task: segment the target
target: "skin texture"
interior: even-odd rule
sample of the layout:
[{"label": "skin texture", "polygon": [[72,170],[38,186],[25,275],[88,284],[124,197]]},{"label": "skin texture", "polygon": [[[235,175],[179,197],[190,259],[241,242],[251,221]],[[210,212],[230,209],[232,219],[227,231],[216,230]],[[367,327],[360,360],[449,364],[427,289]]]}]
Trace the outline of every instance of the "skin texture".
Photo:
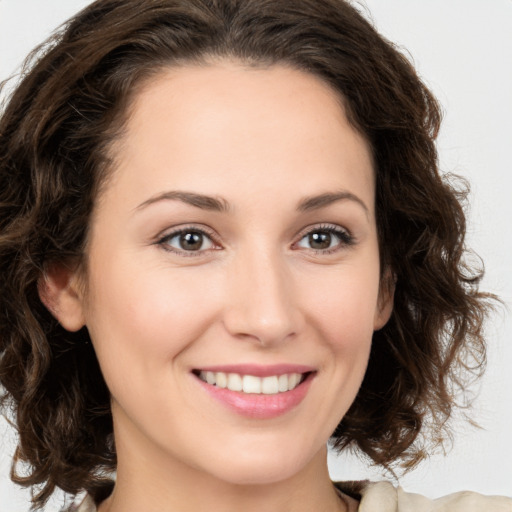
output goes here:
[{"label": "skin texture", "polygon": [[[125,131],[114,147],[114,173],[97,201],[90,232],[86,276],[54,268],[40,295],[64,326],[73,331],[86,324],[111,394],[118,462],[117,485],[111,498],[102,504],[100,511],[266,511],[346,510],[355,503],[338,499],[327,474],[325,443],[355,397],[366,369],[373,330],[383,327],[391,312],[392,296],[379,290],[380,270],[374,207],[374,181],[371,152],[365,140],[349,125],[338,97],[325,83],[310,75],[286,67],[248,68],[237,63],[219,62],[204,66],[169,69],[150,81],[135,98]],[[315,368],[308,391],[300,404],[276,418],[262,419],[241,416],[210,397],[192,372],[212,365],[245,364],[301,364]],[[161,196],[171,191],[209,195],[226,207],[221,212]],[[199,251],[184,250],[172,232],[182,228],[207,232]],[[317,250],[311,244],[310,233],[326,234],[326,226],[342,231],[342,236],[332,235],[329,249]],[[339,199],[314,208],[298,209],[298,205],[313,196],[342,193]]]}]

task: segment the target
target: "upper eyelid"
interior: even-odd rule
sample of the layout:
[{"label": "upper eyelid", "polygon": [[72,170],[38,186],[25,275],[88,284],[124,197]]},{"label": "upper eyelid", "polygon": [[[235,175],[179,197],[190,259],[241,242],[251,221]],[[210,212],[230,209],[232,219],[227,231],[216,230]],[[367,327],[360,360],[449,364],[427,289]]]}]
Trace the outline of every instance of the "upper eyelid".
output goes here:
[{"label": "upper eyelid", "polygon": [[209,237],[215,242],[218,238],[215,232],[209,228],[205,226],[190,224],[192,225],[185,225],[169,228],[159,233],[155,238],[158,241],[166,239],[171,238],[185,232],[192,232],[194,231],[199,232]]},{"label": "upper eyelid", "polygon": [[305,236],[313,232],[318,231],[326,230],[333,231],[337,231],[345,233],[351,237],[353,237],[352,231],[343,226],[337,224],[327,223],[321,223],[317,224],[313,224],[302,229],[297,233],[296,237],[299,241]]},{"label": "upper eyelid", "polygon": [[[199,227],[196,225],[186,225],[173,228],[168,231],[164,231],[155,238],[154,245],[160,246],[165,250],[172,253],[184,256],[193,256],[198,257],[208,252],[218,250],[220,245],[217,236],[209,229],[203,226]],[[193,232],[193,231],[201,233],[210,239],[214,247],[212,248],[196,251],[187,251],[175,248],[169,245],[165,248],[166,242],[183,233],[189,232]]]},{"label": "upper eyelid", "polygon": [[315,253],[325,255],[337,253],[345,248],[355,245],[357,241],[355,237],[350,230],[337,224],[323,223],[324,224],[310,226],[301,231],[297,237],[295,242],[293,242],[292,247],[300,244],[302,240],[312,233],[324,231],[328,231],[338,238],[339,242],[335,247],[323,249],[313,249],[315,248],[306,249]]}]

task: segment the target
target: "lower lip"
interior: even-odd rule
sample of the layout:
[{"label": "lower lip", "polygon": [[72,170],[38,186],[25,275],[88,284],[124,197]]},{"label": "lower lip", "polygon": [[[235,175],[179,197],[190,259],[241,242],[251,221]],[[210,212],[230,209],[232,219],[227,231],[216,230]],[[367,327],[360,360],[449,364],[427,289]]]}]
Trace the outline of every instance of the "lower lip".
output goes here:
[{"label": "lower lip", "polygon": [[305,380],[295,388],[290,391],[270,395],[260,394],[254,394],[232,391],[226,388],[222,388],[208,384],[195,376],[196,380],[209,395],[236,413],[246,417],[258,419],[270,419],[278,417],[285,414],[293,409],[300,404],[306,395],[313,379],[314,374],[308,374]]}]

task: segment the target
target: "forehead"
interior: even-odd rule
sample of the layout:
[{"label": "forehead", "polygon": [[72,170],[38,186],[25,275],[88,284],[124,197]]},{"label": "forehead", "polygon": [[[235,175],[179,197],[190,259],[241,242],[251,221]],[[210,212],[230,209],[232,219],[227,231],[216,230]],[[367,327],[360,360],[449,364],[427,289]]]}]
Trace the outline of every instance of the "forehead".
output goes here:
[{"label": "forehead", "polygon": [[[212,194],[212,187],[220,193],[237,186],[257,192],[265,182],[268,189],[289,189],[291,175],[298,194],[309,195],[312,187],[328,186],[320,183],[330,173],[333,178],[349,169],[357,178],[357,187],[364,186],[373,201],[373,169],[371,152],[364,138],[347,121],[341,97],[325,82],[313,75],[286,66],[248,67],[236,62],[223,61],[207,65],[187,66],[166,69],[146,83],[139,90],[132,101],[123,135],[114,148],[114,173],[137,182],[137,191],[148,196],[159,191],[150,187],[192,188],[198,192]],[[149,174],[156,179],[153,183],[146,178]]]}]

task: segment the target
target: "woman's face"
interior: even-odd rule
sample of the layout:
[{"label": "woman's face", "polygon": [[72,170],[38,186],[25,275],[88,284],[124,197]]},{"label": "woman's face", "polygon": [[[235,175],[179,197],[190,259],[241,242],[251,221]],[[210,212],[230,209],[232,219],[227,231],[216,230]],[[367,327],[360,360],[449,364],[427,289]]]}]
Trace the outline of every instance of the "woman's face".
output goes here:
[{"label": "woman's face", "polygon": [[286,67],[252,68],[226,62],[207,66],[169,69],[144,87],[135,100],[126,131],[114,147],[115,160],[112,178],[99,198],[92,220],[88,251],[87,297],[80,297],[81,310],[112,397],[119,465],[144,462],[147,471],[178,467],[233,483],[266,483],[291,477],[324,453],[326,441],[355,398],[367,366],[372,334],[388,320],[392,300],[379,292],[379,257],[374,206],[374,180],[371,155],[367,143],[348,123],[337,95],[316,77]]}]

